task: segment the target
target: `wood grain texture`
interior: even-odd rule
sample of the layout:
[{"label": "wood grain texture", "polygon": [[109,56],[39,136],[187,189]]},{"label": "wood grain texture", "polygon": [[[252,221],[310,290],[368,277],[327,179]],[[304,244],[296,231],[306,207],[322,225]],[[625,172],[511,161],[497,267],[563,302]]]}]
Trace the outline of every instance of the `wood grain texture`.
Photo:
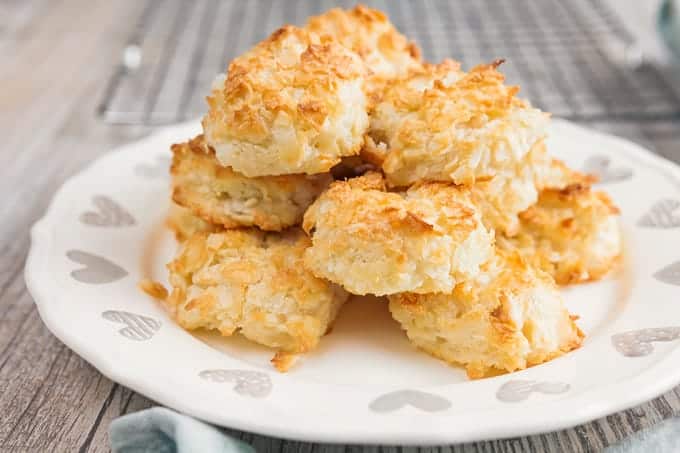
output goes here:
[{"label": "wood grain texture", "polygon": [[[51,335],[41,321],[23,281],[23,269],[29,244],[29,228],[42,214],[55,190],[72,174],[116,145],[135,139],[150,131],[140,127],[107,126],[94,115],[109,77],[116,70],[124,46],[143,12],[144,2],[14,0],[0,3],[0,59],[0,121],[4,139],[0,147],[0,257],[0,440],[0,451],[16,452],[54,451],[109,452],[107,433],[109,423],[116,417],[152,406],[153,402],[105,378]],[[680,412],[680,391],[676,389],[642,406],[571,429],[544,435],[463,445],[426,448],[326,445],[295,442],[233,431],[228,432],[249,442],[260,452],[448,452],[594,452],[639,430]],[[642,125],[599,123],[594,126],[634,139],[677,161],[680,157],[675,147],[677,123],[658,123]],[[178,75],[188,84],[209,78],[208,73],[192,76],[180,71]],[[216,26],[195,10],[189,21],[202,21],[207,28]],[[168,84],[179,83],[174,79],[167,79]]]}]

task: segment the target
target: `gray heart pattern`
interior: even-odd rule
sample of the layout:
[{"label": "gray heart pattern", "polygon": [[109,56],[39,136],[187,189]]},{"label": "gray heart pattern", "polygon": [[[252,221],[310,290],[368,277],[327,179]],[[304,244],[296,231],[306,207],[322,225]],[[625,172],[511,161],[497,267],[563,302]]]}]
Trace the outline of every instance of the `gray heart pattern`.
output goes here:
[{"label": "gray heart pattern", "polygon": [[160,155],[156,157],[154,164],[139,163],[135,166],[134,171],[136,175],[148,179],[153,179],[164,178],[169,175],[170,159],[168,155]]},{"label": "gray heart pattern", "polygon": [[661,282],[673,285],[680,286],[680,261],[676,261],[653,274],[653,277]]},{"label": "gray heart pattern", "polygon": [[375,399],[369,404],[369,408],[375,412],[382,413],[393,412],[407,405],[426,412],[438,412],[446,410],[451,407],[451,402],[447,399],[441,396],[421,391],[404,389],[392,392],[383,395]]},{"label": "gray heart pattern", "polygon": [[70,250],[65,254],[71,261],[83,265],[83,268],[72,271],[70,275],[76,280],[83,283],[92,284],[101,284],[110,283],[121,279],[128,275],[126,270],[105,258],[79,250]]},{"label": "gray heart pattern", "polygon": [[105,227],[121,227],[135,225],[135,220],[130,213],[117,203],[108,197],[99,195],[93,197],[92,201],[97,210],[95,211],[88,211],[81,214],[80,221],[84,224],[92,226]]},{"label": "gray heart pattern", "polygon": [[161,322],[153,318],[125,311],[109,310],[102,313],[102,317],[109,321],[125,325],[126,326],[118,331],[121,335],[131,340],[138,341],[143,341],[151,339],[161,326]]},{"label": "gray heart pattern", "polygon": [[232,390],[241,395],[257,398],[262,398],[267,396],[271,393],[272,387],[272,383],[268,374],[262,372],[249,370],[227,369],[202,370],[198,375],[202,378],[213,382],[222,383],[226,382],[235,384]]},{"label": "gray heart pattern", "polygon": [[636,357],[645,356],[651,354],[654,349],[653,342],[665,342],[674,340],[680,338],[680,327],[663,327],[659,328],[648,328],[621,333],[611,336],[612,343],[616,350],[626,357]]},{"label": "gray heart pattern", "polygon": [[633,176],[633,172],[631,168],[623,167],[614,167],[611,162],[610,158],[605,156],[597,155],[587,159],[582,170],[587,173],[592,174],[598,177],[600,183],[606,183],[617,182],[627,180]]},{"label": "gray heart pattern", "polygon": [[546,394],[561,394],[567,392],[570,388],[569,384],[561,382],[535,381],[528,380],[510,380],[502,385],[497,391],[496,396],[498,400],[509,403],[516,402],[520,402],[526,400],[532,393],[536,392]]},{"label": "gray heart pattern", "polygon": [[666,229],[671,228],[680,227],[680,201],[673,199],[663,199],[655,203],[647,213],[642,216],[638,222],[638,225],[643,227],[658,228],[662,228]]}]

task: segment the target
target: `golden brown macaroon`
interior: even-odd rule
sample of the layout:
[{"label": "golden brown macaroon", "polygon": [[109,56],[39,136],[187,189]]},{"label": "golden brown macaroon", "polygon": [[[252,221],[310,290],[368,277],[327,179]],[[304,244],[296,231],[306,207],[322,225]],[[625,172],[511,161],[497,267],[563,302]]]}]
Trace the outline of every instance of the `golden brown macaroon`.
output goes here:
[{"label": "golden brown macaroon", "polygon": [[540,191],[546,189],[563,189],[570,185],[576,185],[589,186],[597,182],[597,178],[593,175],[581,173],[570,168],[562,161],[550,156],[545,145],[541,141],[541,145],[532,151],[533,156],[532,166],[536,187]]},{"label": "golden brown macaroon", "polygon": [[180,252],[168,266],[172,292],[165,302],[177,321],[183,328],[216,330],[225,336],[240,333],[251,341],[291,354],[308,352],[316,347],[320,339],[328,330],[348,295],[342,288],[315,277],[303,265],[303,253],[311,244],[309,239],[300,229],[294,228],[281,233],[266,233],[253,229],[228,230],[220,233],[194,235],[185,242]]},{"label": "golden brown macaroon", "polygon": [[365,94],[363,88],[365,69],[363,62],[355,53],[327,39],[323,40],[316,34],[291,26],[285,26],[247,52],[230,63],[227,75],[214,80],[212,94],[208,97],[209,111],[202,121],[207,143],[213,147],[221,164],[250,177],[303,173],[312,174],[328,172],[343,156],[358,155],[368,124]]},{"label": "golden brown macaroon", "polygon": [[537,164],[544,158],[545,147],[542,141],[535,144],[527,155],[523,158],[521,162],[499,173],[491,179],[476,182],[468,188],[473,202],[481,211],[484,224],[490,229],[508,236],[513,236],[519,232],[520,224],[519,214],[527,209],[537,201],[538,195],[535,182],[536,178],[535,169]]},{"label": "golden brown macaroon", "polygon": [[406,76],[410,71],[421,67],[421,57],[419,48],[398,31],[383,12],[362,5],[358,5],[349,10],[334,8],[321,15],[309,18],[305,28],[320,35],[325,35],[358,54],[365,63],[369,71],[367,78],[367,89],[373,99],[377,100],[386,84],[393,79]]},{"label": "golden brown macaroon", "polygon": [[559,290],[549,275],[528,265],[517,254],[500,251],[485,267],[477,278],[460,284],[449,294],[420,294],[406,293],[388,296],[391,314],[402,326],[410,340],[424,351],[449,363],[465,366],[469,378],[479,378],[514,371],[545,362],[579,347],[584,337],[564,306]]},{"label": "golden brown macaroon", "polygon": [[619,210],[604,192],[593,191],[588,184],[575,183],[560,189],[545,189],[540,192],[538,202],[520,215],[521,223],[518,234],[511,238],[499,236],[497,240],[500,247],[511,250],[516,250],[531,264],[551,274],[558,284],[570,284],[600,279],[616,265],[622,252],[622,237],[618,220]]},{"label": "golden brown macaroon", "polygon": [[518,87],[504,85],[504,76],[496,69],[500,62],[475,67],[467,73],[461,71],[457,62],[447,61],[439,65],[425,65],[423,70],[389,86],[372,114],[370,132],[372,142],[366,147],[374,162],[380,160],[390,186],[406,186],[422,180],[449,181],[459,184],[469,184],[492,177],[519,163],[536,143],[545,137],[549,116],[516,97]]},{"label": "golden brown macaroon", "polygon": [[203,136],[199,135],[190,141],[172,146],[173,162],[171,169],[173,193],[173,200],[207,222],[229,228],[244,226],[254,226],[267,231],[280,231],[288,227],[300,224],[305,210],[328,185],[332,179],[330,174],[269,176],[249,178],[227,167],[221,166],[215,157],[214,150],[205,143]]},{"label": "golden brown macaroon", "polygon": [[386,192],[382,174],[371,172],[361,177],[333,183],[308,210],[304,217],[303,228],[311,235],[313,245],[305,253],[305,265],[316,275],[339,284],[353,294],[369,294],[382,295],[408,291],[421,293],[451,290],[460,280],[473,277],[492,252],[493,236],[482,223],[480,214],[468,198],[469,194],[452,184],[426,183],[414,187],[403,193]]},{"label": "golden brown macaroon", "polygon": [[171,202],[166,223],[169,228],[173,231],[178,242],[183,242],[192,236],[198,233],[211,233],[221,231],[225,228],[221,226],[212,224],[193,214],[190,210],[175,203]]}]

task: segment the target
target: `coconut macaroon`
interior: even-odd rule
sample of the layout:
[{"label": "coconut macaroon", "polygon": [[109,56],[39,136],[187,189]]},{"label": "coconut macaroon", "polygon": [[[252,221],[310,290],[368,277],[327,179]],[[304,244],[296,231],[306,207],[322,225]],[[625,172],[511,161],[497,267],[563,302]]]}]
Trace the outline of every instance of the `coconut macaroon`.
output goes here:
[{"label": "coconut macaroon", "polygon": [[367,88],[372,98],[378,98],[386,83],[396,78],[405,76],[411,71],[421,67],[421,57],[419,48],[398,31],[383,12],[362,5],[358,5],[349,11],[338,8],[334,8],[321,15],[310,18],[304,28],[318,34],[328,36],[340,44],[358,54],[365,63],[369,71],[367,78]]},{"label": "coconut macaroon", "polygon": [[426,183],[415,186],[403,193],[386,192],[382,174],[371,172],[363,176],[345,181],[334,182],[310,207],[304,217],[303,229],[311,235],[313,245],[305,252],[305,265],[316,275],[341,285],[353,294],[367,294],[384,295],[407,291],[418,293],[449,291],[461,280],[475,276],[481,266],[492,254],[493,235],[483,225],[480,213],[470,201],[467,193],[452,184]]},{"label": "coconut macaroon", "polygon": [[280,231],[288,227],[300,224],[305,210],[328,185],[332,179],[331,174],[308,175],[286,175],[249,178],[227,167],[222,167],[215,157],[215,151],[205,143],[203,136],[199,135],[190,141],[172,146],[173,162],[171,169],[173,193],[172,198],[178,204],[187,208],[193,213],[209,223],[231,228],[242,226],[255,226],[268,231]]},{"label": "coconut macaroon", "polygon": [[192,236],[198,233],[211,233],[221,231],[225,228],[221,226],[212,224],[195,215],[188,209],[171,202],[166,223],[169,228],[174,232],[177,241],[183,242]]},{"label": "coconut macaroon", "polygon": [[481,213],[483,222],[486,227],[509,236],[515,236],[520,229],[520,223],[519,214],[537,201],[537,192],[533,180],[531,170],[523,167],[518,174],[497,175],[490,180],[476,183],[468,188],[471,199]]},{"label": "coconut macaroon", "polygon": [[406,293],[389,296],[389,307],[393,316],[402,326],[411,342],[428,353],[449,363],[464,366],[470,378],[479,378],[518,370],[550,360],[578,347],[583,339],[583,335],[566,309],[557,287],[549,275],[528,265],[517,254],[500,251],[486,266],[478,278],[459,284],[451,293],[425,294]]},{"label": "coconut macaroon", "polygon": [[516,250],[531,264],[551,274],[558,284],[568,284],[596,280],[607,274],[617,263],[622,251],[622,237],[618,221],[619,210],[604,192],[593,191],[588,184],[575,183],[560,189],[545,189],[540,192],[538,202],[520,214],[521,224],[518,234],[512,238],[502,237],[497,238],[499,246],[505,249]]},{"label": "coconut macaroon", "polygon": [[172,292],[165,302],[179,325],[187,329],[201,328],[219,331],[224,337],[239,333],[252,341],[291,354],[308,352],[316,347],[320,339],[328,330],[348,295],[343,289],[313,275],[303,267],[303,253],[310,245],[310,240],[301,230],[293,228],[282,233],[264,233],[254,229],[229,230],[219,233],[194,235],[186,241],[178,255],[168,266]]},{"label": "coconut macaroon", "polygon": [[563,161],[550,156],[545,146],[541,141],[541,146],[532,151],[533,156],[532,169],[534,176],[536,187],[539,191],[546,189],[563,189],[570,185],[576,185],[589,186],[597,182],[597,178],[593,175],[582,173],[569,168]]},{"label": "coconut macaroon", "polygon": [[496,68],[501,62],[474,67],[469,73],[462,72],[455,62],[447,61],[440,65],[425,65],[422,71],[389,86],[371,118],[371,144],[367,149],[379,159],[383,156],[382,167],[391,186],[406,186],[421,180],[450,181],[459,184],[469,184],[492,177],[506,169],[519,163],[536,143],[544,138],[550,116],[516,97],[518,87],[504,85],[504,77]]},{"label": "coconut macaroon", "polygon": [[505,235],[510,236],[517,234],[520,228],[519,214],[527,209],[537,201],[538,193],[536,185],[535,165],[545,157],[545,146],[541,140],[534,145],[530,151],[520,163],[504,170],[489,180],[480,181],[468,187],[472,200],[482,213],[482,220],[487,227]]},{"label": "coconut macaroon", "polygon": [[343,157],[359,154],[368,125],[365,94],[363,90],[365,67],[359,56],[342,46],[327,39],[323,40],[316,34],[291,26],[287,26],[280,29],[246,53],[230,62],[227,75],[217,79],[208,98],[209,110],[202,122],[207,143],[213,147],[221,164],[250,177],[303,173],[313,174],[326,172]]}]

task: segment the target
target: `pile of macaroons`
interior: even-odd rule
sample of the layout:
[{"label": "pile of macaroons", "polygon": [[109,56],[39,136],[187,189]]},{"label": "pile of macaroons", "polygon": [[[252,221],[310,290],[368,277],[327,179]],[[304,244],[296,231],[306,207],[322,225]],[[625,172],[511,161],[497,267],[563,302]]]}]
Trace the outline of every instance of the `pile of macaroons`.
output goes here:
[{"label": "pile of macaroons", "polygon": [[168,221],[183,245],[168,267],[171,292],[149,281],[142,286],[163,301],[177,322],[186,329],[213,329],[228,337],[236,333],[276,351],[272,363],[283,372],[302,354],[316,348],[351,294],[384,296],[392,314],[415,346],[449,363],[464,366],[471,379],[515,371],[550,360],[578,347],[584,338],[564,304],[558,286],[600,279],[614,267],[622,250],[616,207],[604,193],[591,190],[593,178],[572,170],[548,156],[544,141],[550,116],[517,97],[518,87],[505,85],[498,61],[463,71],[453,59],[435,65],[421,60],[418,48],[397,31],[383,13],[360,5],[351,10],[334,9],[310,19],[304,27],[285,26],[235,60],[213,83],[201,135],[172,147],[172,212]]}]

